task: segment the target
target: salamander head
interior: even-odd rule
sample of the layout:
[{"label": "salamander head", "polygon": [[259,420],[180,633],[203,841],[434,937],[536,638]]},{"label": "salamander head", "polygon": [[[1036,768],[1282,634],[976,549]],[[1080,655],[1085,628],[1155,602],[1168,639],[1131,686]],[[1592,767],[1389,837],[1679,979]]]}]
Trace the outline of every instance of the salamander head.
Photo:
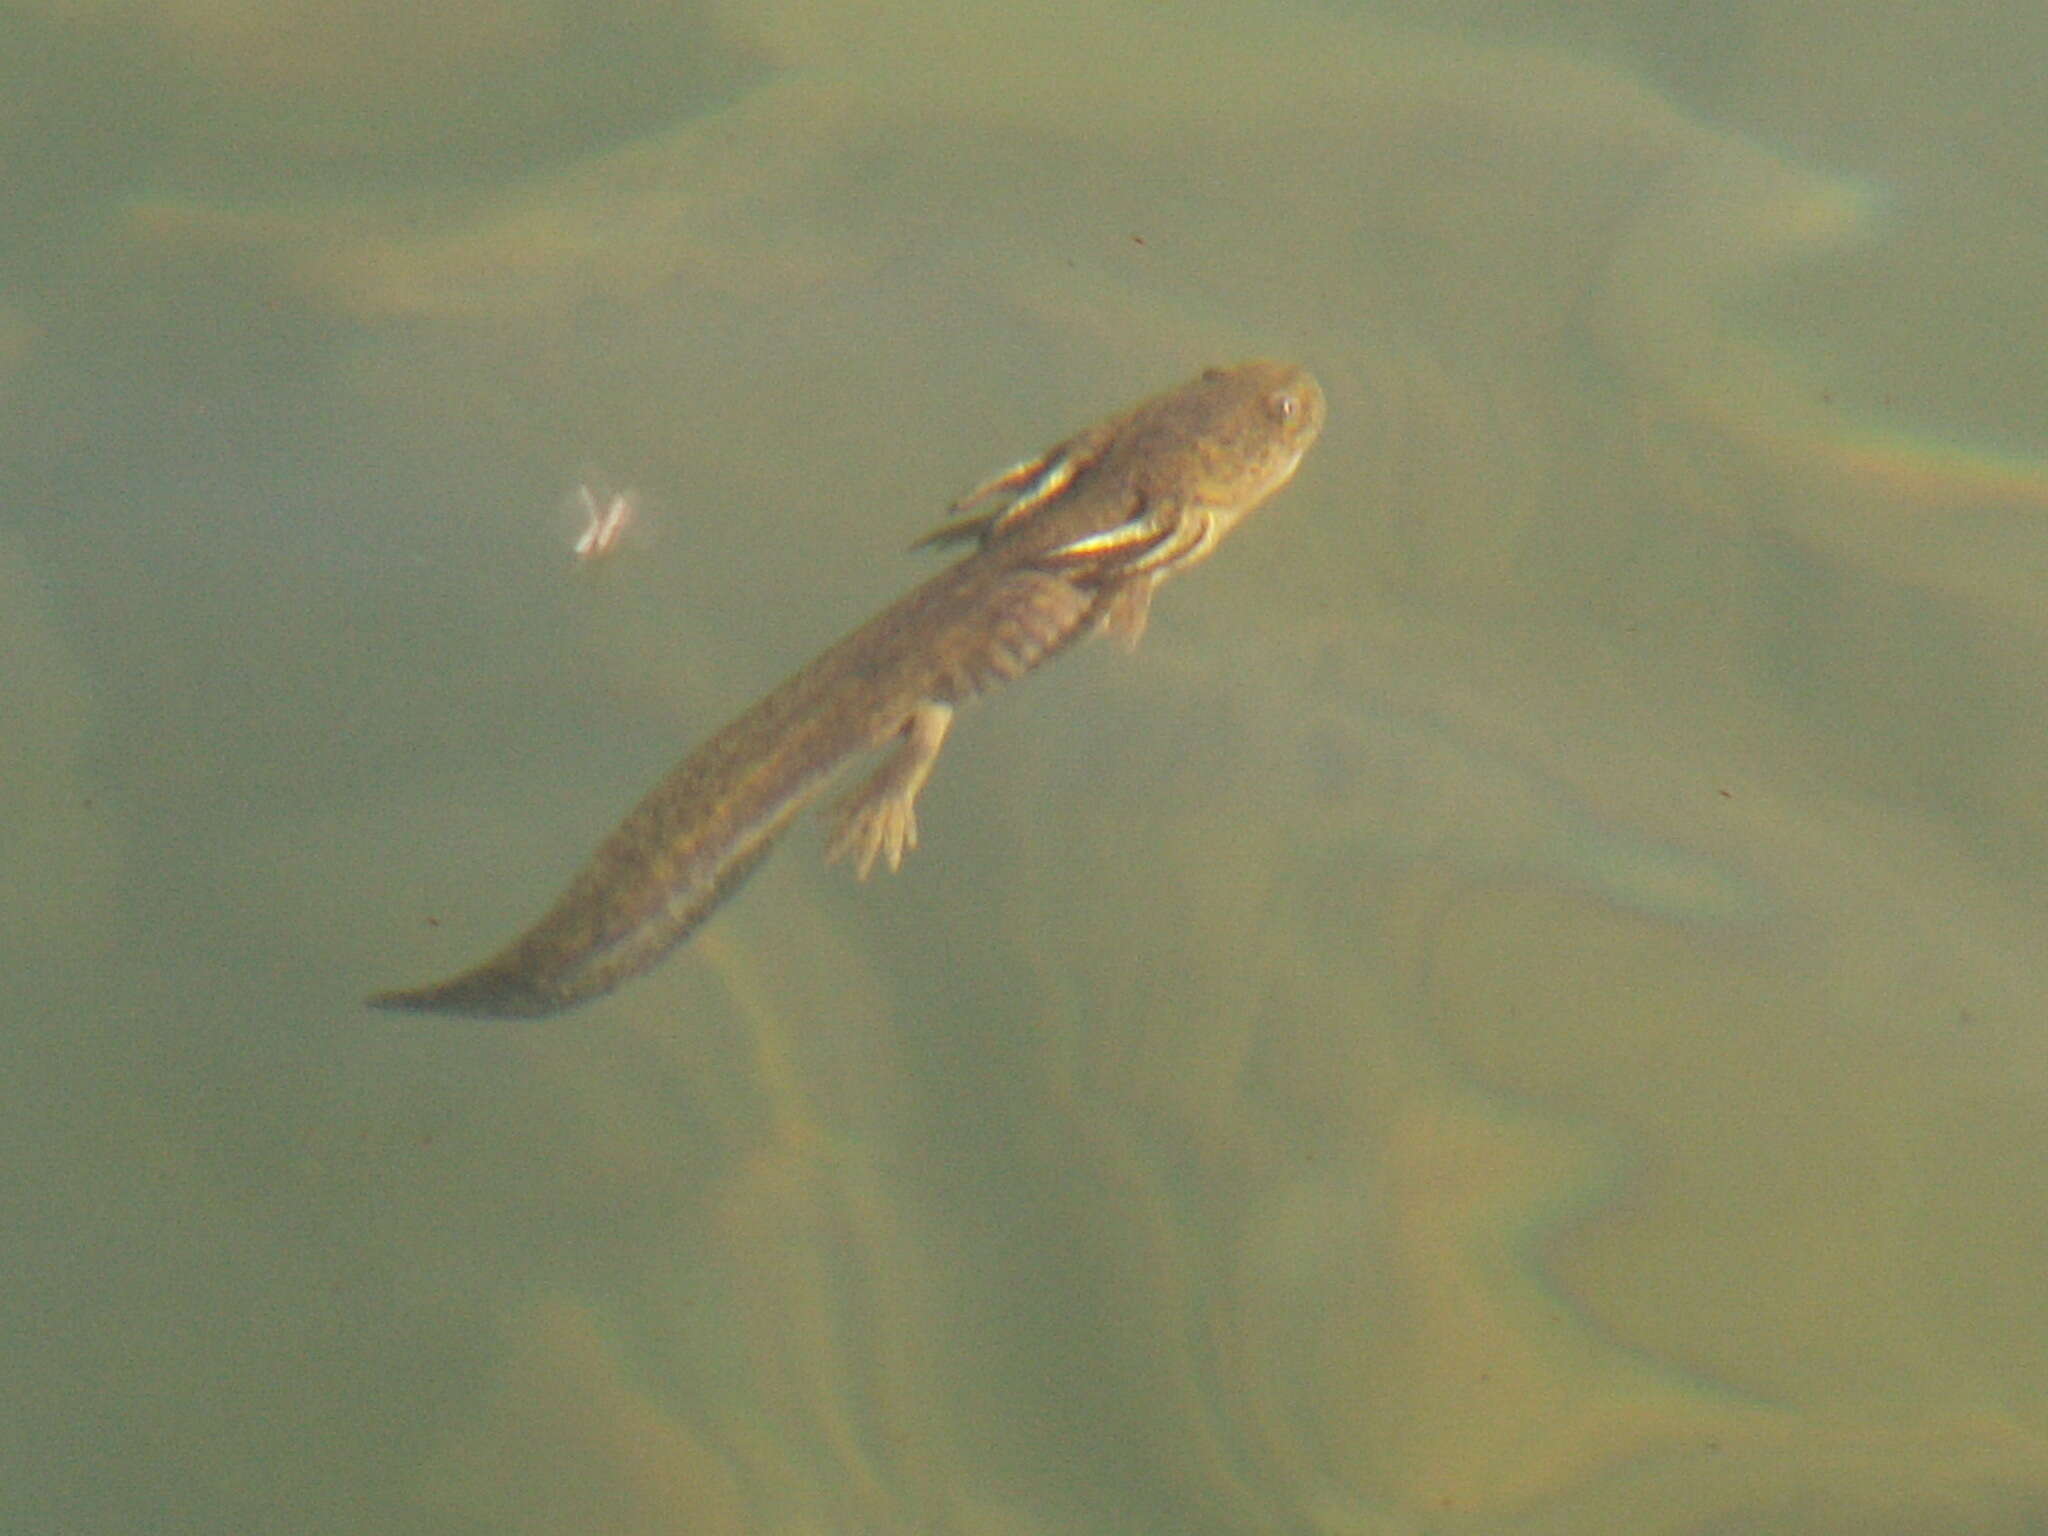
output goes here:
[{"label": "salamander head", "polygon": [[1187,419],[1179,425],[1187,445],[1187,499],[1205,507],[1216,520],[1218,538],[1248,513],[1262,505],[1290,480],[1304,455],[1321,432],[1326,416],[1326,400],[1314,376],[1296,365],[1271,361],[1254,361],[1210,369],[1181,392]]}]

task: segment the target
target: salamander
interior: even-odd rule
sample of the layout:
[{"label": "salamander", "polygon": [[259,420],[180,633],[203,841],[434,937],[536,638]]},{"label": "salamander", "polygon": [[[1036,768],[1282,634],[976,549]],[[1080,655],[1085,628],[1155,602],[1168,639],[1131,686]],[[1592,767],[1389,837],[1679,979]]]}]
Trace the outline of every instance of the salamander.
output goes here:
[{"label": "salamander", "polygon": [[848,859],[863,881],[879,862],[895,870],[918,839],[915,805],[962,702],[1030,671],[1098,629],[1136,644],[1159,581],[1206,558],[1236,525],[1285,486],[1323,426],[1326,402],[1316,380],[1295,365],[1259,360],[1210,369],[995,476],[952,504],[953,517],[919,544],[972,544],[970,550],[847,635],[703,743],[646,794],[539,920],[491,958],[449,980],[370,997],[373,1007],[512,1017],[543,1016],[597,997],[648,969],[691,934],[754,870],[784,830],[848,760],[877,747],[894,748],[839,809],[827,857]]}]

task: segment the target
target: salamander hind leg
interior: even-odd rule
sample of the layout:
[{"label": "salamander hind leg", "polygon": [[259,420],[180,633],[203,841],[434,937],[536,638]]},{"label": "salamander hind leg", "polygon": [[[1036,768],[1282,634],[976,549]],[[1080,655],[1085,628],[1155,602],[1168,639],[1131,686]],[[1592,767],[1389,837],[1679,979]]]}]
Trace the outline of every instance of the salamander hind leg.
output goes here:
[{"label": "salamander hind leg", "polygon": [[827,848],[827,861],[851,857],[857,878],[866,881],[878,859],[885,860],[892,873],[899,869],[904,855],[917,844],[915,801],[928,778],[952,723],[952,706],[930,700],[916,707],[905,722],[897,746],[868,780],[840,805],[837,824]]}]

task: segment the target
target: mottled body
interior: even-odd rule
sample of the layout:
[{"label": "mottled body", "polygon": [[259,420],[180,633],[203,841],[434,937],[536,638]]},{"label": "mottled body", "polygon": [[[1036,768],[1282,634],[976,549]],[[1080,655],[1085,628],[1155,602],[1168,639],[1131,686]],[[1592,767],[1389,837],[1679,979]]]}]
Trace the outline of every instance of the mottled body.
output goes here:
[{"label": "mottled body", "polygon": [[852,756],[894,742],[894,750],[842,808],[829,852],[851,857],[863,879],[879,858],[895,868],[916,840],[914,806],[960,702],[1026,672],[1099,627],[1136,642],[1158,580],[1206,556],[1228,530],[1285,484],[1323,424],[1324,398],[1310,375],[1287,364],[1256,362],[1216,369],[1067,440],[975,490],[954,511],[995,501],[994,509],[955,519],[925,542],[975,541],[976,547],[831,647],[696,749],[644,797],[539,921],[489,961],[444,983],[372,997],[375,1006],[502,1016],[540,1016],[599,995],[648,968],[695,929],[768,853],[776,838]]}]

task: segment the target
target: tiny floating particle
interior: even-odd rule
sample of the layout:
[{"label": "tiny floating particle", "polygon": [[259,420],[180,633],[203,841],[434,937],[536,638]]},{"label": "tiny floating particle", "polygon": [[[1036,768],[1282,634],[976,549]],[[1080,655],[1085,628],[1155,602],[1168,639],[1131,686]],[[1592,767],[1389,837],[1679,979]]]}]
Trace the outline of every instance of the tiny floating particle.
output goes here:
[{"label": "tiny floating particle", "polygon": [[639,510],[639,497],[631,488],[612,493],[595,488],[587,481],[577,485],[574,497],[585,518],[585,526],[573,542],[572,551],[579,562],[587,562],[605,557],[615,551],[624,533],[636,518]]}]

